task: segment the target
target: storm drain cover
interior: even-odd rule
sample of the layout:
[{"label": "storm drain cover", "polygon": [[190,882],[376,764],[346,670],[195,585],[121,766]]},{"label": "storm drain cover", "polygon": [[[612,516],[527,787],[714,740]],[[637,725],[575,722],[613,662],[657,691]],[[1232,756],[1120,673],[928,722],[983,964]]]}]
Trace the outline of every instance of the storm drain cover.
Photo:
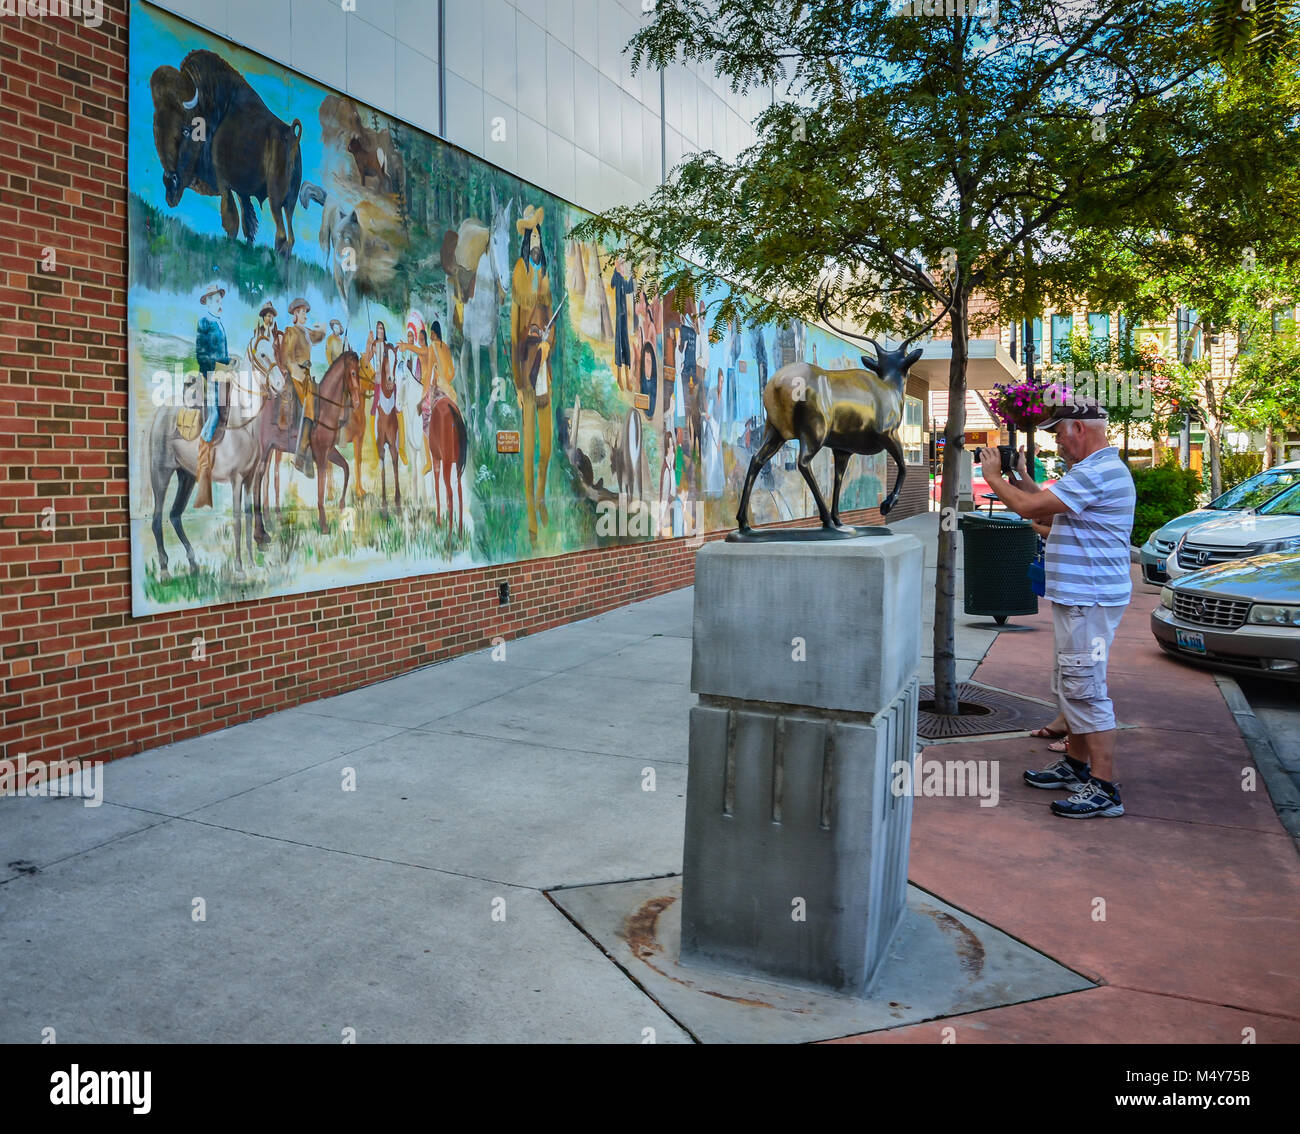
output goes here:
[{"label": "storm drain cover", "polygon": [[959,715],[951,716],[934,712],[934,689],[932,685],[921,686],[919,695],[917,732],[919,737],[930,740],[1004,733],[1037,727],[1044,722],[1044,714],[1051,709],[1040,702],[969,682],[958,684]]}]

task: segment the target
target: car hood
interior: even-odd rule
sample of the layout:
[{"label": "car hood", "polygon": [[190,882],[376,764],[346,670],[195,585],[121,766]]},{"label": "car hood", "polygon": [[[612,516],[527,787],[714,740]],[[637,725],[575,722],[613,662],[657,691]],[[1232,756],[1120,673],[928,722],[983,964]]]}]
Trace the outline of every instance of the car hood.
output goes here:
[{"label": "car hood", "polygon": [[1183,532],[1211,520],[1237,517],[1241,515],[1241,510],[1230,510],[1198,509],[1172,519],[1150,535],[1151,540],[1161,539],[1170,542],[1176,542]]},{"label": "car hood", "polygon": [[1300,537],[1300,516],[1270,516],[1254,514],[1244,514],[1236,517],[1216,520],[1200,524],[1187,533],[1187,542],[1224,547],[1247,548],[1253,545],[1274,540]]},{"label": "car hood", "polygon": [[1177,591],[1235,598],[1268,603],[1300,603],[1300,552],[1264,555],[1230,561],[1204,568],[1176,580],[1171,585]]}]

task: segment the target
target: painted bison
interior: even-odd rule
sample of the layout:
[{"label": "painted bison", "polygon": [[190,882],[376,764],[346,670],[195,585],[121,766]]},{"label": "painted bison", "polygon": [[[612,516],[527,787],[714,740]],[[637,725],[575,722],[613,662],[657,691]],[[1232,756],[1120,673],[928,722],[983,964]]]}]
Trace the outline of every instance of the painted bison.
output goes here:
[{"label": "painted bison", "polygon": [[292,217],[297,202],[302,175],[300,120],[288,125],[274,115],[241,74],[216,53],[198,49],[186,55],[179,69],[162,65],[150,77],[154,109],[154,141],[162,167],[167,205],[175,208],[187,188],[219,199],[223,226],[228,238],[235,239],[241,227],[250,243],[258,229],[258,204],[268,202],[276,227],[275,251],[288,256],[294,244]]}]

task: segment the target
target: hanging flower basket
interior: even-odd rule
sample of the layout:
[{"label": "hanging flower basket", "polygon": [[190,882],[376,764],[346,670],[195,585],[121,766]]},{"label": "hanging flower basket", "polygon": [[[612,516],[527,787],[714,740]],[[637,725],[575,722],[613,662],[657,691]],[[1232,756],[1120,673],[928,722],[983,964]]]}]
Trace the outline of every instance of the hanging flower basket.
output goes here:
[{"label": "hanging flower basket", "polygon": [[988,400],[989,407],[996,418],[1010,428],[1025,432],[1035,429],[1052,416],[1056,411],[1071,395],[1070,388],[1057,384],[1042,386],[1026,383],[1011,384],[996,384]]}]

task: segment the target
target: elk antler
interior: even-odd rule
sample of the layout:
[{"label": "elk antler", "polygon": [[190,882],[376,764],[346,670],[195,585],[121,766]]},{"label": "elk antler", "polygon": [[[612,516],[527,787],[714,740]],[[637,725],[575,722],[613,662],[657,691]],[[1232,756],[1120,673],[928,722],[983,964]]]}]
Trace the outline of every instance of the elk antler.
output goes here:
[{"label": "elk antler", "polygon": [[836,325],[829,317],[828,295],[829,289],[826,284],[819,281],[816,300],[818,316],[828,327],[845,337],[859,340],[870,344],[877,355],[881,354],[881,348],[874,338],[849,331]]},{"label": "elk antler", "polygon": [[922,328],[911,335],[901,343],[898,349],[904,350],[914,342],[935,327],[948,313],[954,304],[958,288],[960,270],[958,266],[954,273],[949,299],[938,315]]}]

